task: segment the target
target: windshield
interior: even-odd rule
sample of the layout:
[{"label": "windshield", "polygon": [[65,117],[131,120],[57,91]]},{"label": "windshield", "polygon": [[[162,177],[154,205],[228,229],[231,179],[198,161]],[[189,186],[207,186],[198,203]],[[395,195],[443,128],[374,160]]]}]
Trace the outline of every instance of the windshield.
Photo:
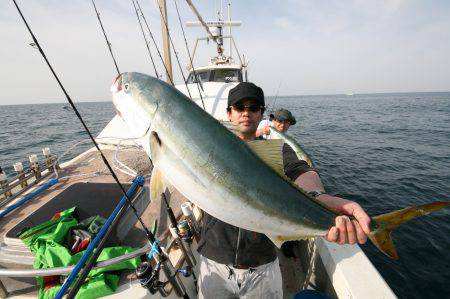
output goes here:
[{"label": "windshield", "polygon": [[[210,70],[196,71],[195,73],[202,83],[209,82],[242,82],[242,74],[240,69],[214,69]],[[187,79],[187,83],[197,83],[194,75],[192,71]]]},{"label": "windshield", "polygon": [[213,80],[211,81],[218,82],[241,82],[242,80],[241,74],[240,70],[236,69],[215,69],[214,72]]},{"label": "windshield", "polygon": [[[195,73],[201,82],[206,82],[210,81],[210,71],[208,70],[206,71],[196,71]],[[188,78],[187,81],[187,83],[197,83],[197,82],[193,73],[191,73]]]}]

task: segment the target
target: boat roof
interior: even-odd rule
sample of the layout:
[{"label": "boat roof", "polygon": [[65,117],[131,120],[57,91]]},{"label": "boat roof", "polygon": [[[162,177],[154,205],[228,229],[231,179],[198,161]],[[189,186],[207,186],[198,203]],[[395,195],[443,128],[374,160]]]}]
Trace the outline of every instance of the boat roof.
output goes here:
[{"label": "boat roof", "polygon": [[[238,70],[242,69],[242,66],[238,64],[226,64],[212,65],[212,64],[210,65],[198,67],[194,67],[195,71],[200,71],[214,69],[238,69]],[[192,72],[193,69],[191,68],[190,67],[189,72]]]}]

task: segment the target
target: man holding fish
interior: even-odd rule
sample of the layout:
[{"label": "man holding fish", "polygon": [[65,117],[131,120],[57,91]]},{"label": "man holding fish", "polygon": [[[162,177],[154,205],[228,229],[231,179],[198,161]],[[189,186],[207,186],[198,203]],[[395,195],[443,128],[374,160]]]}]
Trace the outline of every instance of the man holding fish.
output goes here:
[{"label": "man holding fish", "polygon": [[[274,244],[265,234],[257,233],[228,224],[210,215],[205,213],[201,240],[198,249],[201,256],[200,265],[199,298],[227,298],[231,297],[282,298],[282,287],[281,274]],[[365,243],[369,232],[369,226],[370,218],[357,203],[329,195],[325,193],[320,178],[315,169],[311,168],[305,161],[299,160],[289,145],[285,144],[283,148],[283,164],[285,174],[301,188],[326,205],[345,214],[353,216],[356,220],[351,220],[346,216],[337,216],[335,225],[327,233],[325,237],[328,241],[344,244]],[[230,121],[235,127],[236,134],[244,141],[255,141],[257,128],[262,118],[265,104],[263,90],[252,83],[244,82],[239,84],[229,92],[227,113]],[[284,117],[290,122],[289,111],[285,110],[278,110],[275,116]]]}]

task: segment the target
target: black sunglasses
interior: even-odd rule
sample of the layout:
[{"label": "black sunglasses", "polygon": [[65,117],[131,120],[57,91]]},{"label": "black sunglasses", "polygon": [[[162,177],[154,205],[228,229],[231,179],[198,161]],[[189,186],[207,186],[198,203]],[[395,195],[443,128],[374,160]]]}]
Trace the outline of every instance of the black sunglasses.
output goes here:
[{"label": "black sunglasses", "polygon": [[257,112],[264,108],[263,106],[257,104],[247,105],[240,104],[236,104],[232,106],[236,111],[241,112],[242,112],[247,109],[252,112]]}]

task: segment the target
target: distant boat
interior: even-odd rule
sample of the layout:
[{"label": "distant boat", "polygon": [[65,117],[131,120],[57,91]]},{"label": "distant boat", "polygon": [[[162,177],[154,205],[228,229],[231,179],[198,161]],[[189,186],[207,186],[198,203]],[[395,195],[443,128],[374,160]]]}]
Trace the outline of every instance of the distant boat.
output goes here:
[{"label": "distant boat", "polygon": [[353,96],[355,94],[353,93],[348,93],[345,95],[349,96]]}]

